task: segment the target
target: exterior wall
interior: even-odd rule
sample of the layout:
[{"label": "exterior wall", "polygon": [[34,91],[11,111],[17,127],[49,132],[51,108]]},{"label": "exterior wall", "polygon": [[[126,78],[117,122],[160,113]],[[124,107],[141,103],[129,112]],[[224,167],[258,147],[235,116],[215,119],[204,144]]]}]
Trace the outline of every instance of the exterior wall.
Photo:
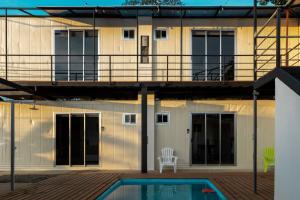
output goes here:
[{"label": "exterior wall", "polygon": [[[9,54],[45,54],[53,54],[54,44],[53,40],[54,30],[67,29],[92,29],[92,19],[32,18],[28,17],[24,18],[12,17],[8,19],[8,46]],[[186,55],[191,55],[191,31],[194,29],[215,29],[234,30],[236,35],[236,54],[253,54],[253,31],[251,19],[183,19],[183,34],[182,53]],[[157,54],[180,54],[180,20],[176,19],[158,19],[146,17],[139,17],[139,49],[140,47],[140,35],[149,35],[150,41],[149,53],[154,55]],[[133,40],[124,40],[122,37],[122,29],[130,27],[136,29],[136,19],[96,19],[96,29],[98,30],[99,46],[99,53],[103,55],[111,54],[114,55],[137,54],[137,43],[136,38]],[[51,57],[47,56],[16,56],[8,58],[9,61],[15,64],[9,64],[9,71],[8,75],[11,80],[50,80]],[[112,75],[116,77],[111,81],[136,81],[136,67],[137,57],[135,56],[124,56],[112,57]],[[159,76],[153,80],[166,80],[166,72],[166,64],[159,63],[157,64],[139,64],[139,69],[140,81],[144,81],[151,80],[148,76],[154,75]],[[253,58],[250,56],[238,56],[236,59],[236,80],[250,80],[253,73],[252,66]],[[5,50],[5,23],[4,18],[0,18],[0,59],[0,76],[4,76]],[[174,70],[169,70],[169,81],[178,81],[180,73],[180,56],[169,56],[169,68]],[[100,56],[98,60],[101,71],[99,71],[100,76],[99,81],[108,81],[109,69],[109,56]],[[168,40],[154,40],[153,36],[153,30],[158,27],[166,27],[168,30]],[[191,60],[191,56],[183,56],[183,72],[184,80],[191,80],[190,76]],[[299,27],[296,19],[290,19],[289,26],[289,35],[298,35]],[[166,62],[166,57],[150,57],[150,62]],[[273,43],[274,39],[270,39],[265,41],[261,48],[266,48]],[[276,27],[272,26],[265,29],[262,34],[266,35]],[[299,39],[289,39],[289,46],[291,47],[297,43]],[[273,68],[275,63],[271,63],[263,67],[263,69]],[[290,58],[297,54],[299,50],[290,53]],[[275,49],[264,53],[267,54],[275,54]],[[267,61],[270,57],[265,56],[259,58]],[[282,47],[286,47],[284,38],[282,41]],[[282,34],[285,35],[285,29],[283,24]],[[124,72],[123,69],[131,69]]]},{"label": "exterior wall", "polygon": [[[36,106],[37,110],[31,110],[32,104],[16,104],[15,111],[16,158],[16,167],[22,169],[34,169],[53,168],[55,161],[55,136],[54,113],[79,113],[92,112],[101,113],[101,122],[102,130],[100,134],[100,164],[99,168],[104,169],[127,169],[136,170],[140,169],[140,105],[139,101],[97,101],[93,102],[37,102]],[[0,168],[7,168],[10,163],[10,103],[0,103],[0,138],[4,143],[0,148]],[[134,126],[122,124],[122,113],[137,113],[137,124]]]},{"label": "exterior wall", "polygon": [[300,145],[299,125],[300,111],[299,107],[300,103],[300,97],[292,90],[286,85],[278,79],[276,79],[276,85],[275,89],[276,99],[276,115],[275,119],[276,123],[275,134],[275,179],[275,200],[288,199],[299,199],[300,194],[299,187],[299,183],[300,175],[299,170],[300,166],[299,155],[300,148],[299,143]]},{"label": "exterior wall", "polygon": [[[226,169],[245,170],[247,171],[252,169],[252,137],[253,133],[252,128],[252,101],[224,100],[187,101],[179,100],[163,100],[159,101],[154,99],[154,95],[148,95],[148,170],[157,169],[157,161],[161,148],[166,146],[174,148],[179,158],[178,162],[179,168],[214,169]],[[99,169],[121,169],[140,170],[140,100],[136,101],[111,101],[67,102],[38,102],[37,105],[38,110],[31,110],[32,105],[28,104],[16,104],[16,144],[17,148],[16,153],[16,162],[17,168],[24,169],[44,168],[51,169],[60,169],[61,167],[53,168],[55,163],[55,136],[54,113],[59,112],[65,112],[69,113],[78,112],[101,112],[101,122],[102,128],[100,140],[100,164]],[[191,129],[191,113],[197,113],[228,112],[226,111],[234,112],[236,116],[236,152],[237,166],[190,166],[190,139],[186,132],[187,129]],[[259,169],[262,169],[262,152],[265,147],[274,145],[274,101],[259,101],[259,107],[258,158]],[[0,118],[0,144],[3,140],[4,145],[0,146],[0,168],[8,168],[10,160],[10,112],[8,103],[1,103]],[[170,111],[170,120],[168,125],[155,125],[155,112]],[[124,126],[122,123],[122,113],[137,113],[137,126]]]},{"label": "exterior wall", "polygon": [[[166,125],[156,125],[156,156],[159,156],[161,148],[166,147],[173,147],[179,159],[178,160],[179,168],[190,168],[191,126],[191,113],[211,113],[234,112],[236,117],[236,166],[208,166],[206,167],[192,166],[192,168],[227,169],[252,170],[253,140],[253,102],[251,101],[225,100],[219,101],[214,100],[196,101],[165,101],[156,102],[156,112],[170,112],[170,122]],[[258,166],[259,170],[263,170],[263,148],[274,145],[274,101],[259,101],[258,106]],[[190,129],[190,134],[187,134],[187,129]]]}]

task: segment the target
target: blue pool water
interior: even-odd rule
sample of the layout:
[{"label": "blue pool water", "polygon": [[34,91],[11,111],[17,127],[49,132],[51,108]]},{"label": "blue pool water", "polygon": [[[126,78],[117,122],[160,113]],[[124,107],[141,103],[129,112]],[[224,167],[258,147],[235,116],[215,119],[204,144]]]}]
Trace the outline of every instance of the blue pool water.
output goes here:
[{"label": "blue pool water", "polygon": [[[225,200],[227,199],[209,180],[205,179],[122,179],[113,185],[106,191],[102,195],[97,198],[97,200]],[[216,192],[212,193],[204,193],[201,191],[205,188],[213,189]]]}]

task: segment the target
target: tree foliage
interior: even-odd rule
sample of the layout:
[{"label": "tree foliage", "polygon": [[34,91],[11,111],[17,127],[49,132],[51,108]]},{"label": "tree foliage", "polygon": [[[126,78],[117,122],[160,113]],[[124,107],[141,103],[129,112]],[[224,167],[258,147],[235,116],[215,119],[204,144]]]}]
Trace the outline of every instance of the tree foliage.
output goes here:
[{"label": "tree foliage", "polygon": [[126,1],[122,4],[125,5],[183,5],[182,1],[180,0],[124,0]]},{"label": "tree foliage", "polygon": [[285,5],[287,2],[287,0],[259,0],[259,4],[262,5],[266,5],[270,3],[276,5]]}]

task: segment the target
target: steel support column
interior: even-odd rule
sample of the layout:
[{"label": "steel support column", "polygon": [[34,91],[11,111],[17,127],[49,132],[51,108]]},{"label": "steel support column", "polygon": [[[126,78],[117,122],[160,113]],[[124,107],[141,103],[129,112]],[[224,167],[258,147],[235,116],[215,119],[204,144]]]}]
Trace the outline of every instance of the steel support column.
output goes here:
[{"label": "steel support column", "polygon": [[257,79],[257,61],[256,63],[257,55],[257,36],[256,38],[257,30],[257,0],[254,0],[253,13],[254,13],[253,15],[254,19],[253,24],[253,36],[254,34],[253,43],[253,73],[254,81],[258,80]]},{"label": "steel support column", "polygon": [[[257,193],[257,93],[254,89],[253,91],[253,192],[256,193]],[[254,42],[253,51],[253,71],[254,81],[258,80],[257,79],[257,36],[256,38],[257,30],[257,0],[254,0],[253,13],[254,19],[253,23],[254,35],[253,44]]]},{"label": "steel support column", "polygon": [[147,130],[147,92],[148,94],[147,89],[146,87],[142,87],[141,94],[141,172],[143,173],[147,173],[147,145],[148,141]]},{"label": "steel support column", "polygon": [[277,9],[276,27],[276,67],[280,67],[281,65],[281,47],[280,43],[281,39],[281,32],[280,34],[281,28],[281,9],[279,6]]},{"label": "steel support column", "polygon": [[258,92],[255,90],[253,90],[253,128],[254,132],[253,137],[253,171],[253,179],[254,185],[253,183],[254,189],[254,193],[257,193],[257,100]]},{"label": "steel support column", "polygon": [[15,107],[13,99],[11,102],[10,113],[11,111],[10,115],[11,131],[11,164],[11,168],[10,172],[11,172],[10,178],[11,186],[11,191],[14,191],[15,189]]},{"label": "steel support column", "polygon": [[95,78],[96,74],[96,52],[95,54],[96,50],[96,36],[95,21],[95,14],[96,10],[94,10],[93,13],[93,65],[94,63],[93,72],[94,70],[93,77],[94,77],[93,80],[96,81],[96,76]]},{"label": "steel support column", "polygon": [[7,81],[8,75],[8,18],[7,20],[8,16],[7,9],[5,9],[5,78]]},{"label": "steel support column", "polygon": [[183,18],[182,20],[183,16],[182,9],[181,7],[180,20],[180,81],[182,81],[183,69],[183,20],[182,22]]},{"label": "steel support column", "polygon": [[139,75],[139,20],[138,15],[139,13],[137,8],[136,10],[136,50],[137,54],[136,59],[136,77],[137,75],[136,79],[137,83],[139,81],[139,77],[138,79]]}]

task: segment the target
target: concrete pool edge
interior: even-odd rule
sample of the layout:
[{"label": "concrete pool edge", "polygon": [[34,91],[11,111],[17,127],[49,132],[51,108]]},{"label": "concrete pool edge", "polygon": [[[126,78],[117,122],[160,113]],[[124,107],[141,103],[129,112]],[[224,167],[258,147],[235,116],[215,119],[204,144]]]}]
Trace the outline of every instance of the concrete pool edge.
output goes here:
[{"label": "concrete pool edge", "polygon": [[225,194],[228,192],[224,193],[220,188],[219,184],[215,182],[215,181],[208,178],[132,178],[126,177],[128,178],[121,178],[106,188],[96,199],[97,200],[103,200],[111,193],[120,186],[123,185],[129,185],[151,183],[175,184],[185,184],[183,183],[190,184],[197,184],[205,183],[209,185],[217,194],[221,199],[222,200],[228,200],[228,199]]}]

